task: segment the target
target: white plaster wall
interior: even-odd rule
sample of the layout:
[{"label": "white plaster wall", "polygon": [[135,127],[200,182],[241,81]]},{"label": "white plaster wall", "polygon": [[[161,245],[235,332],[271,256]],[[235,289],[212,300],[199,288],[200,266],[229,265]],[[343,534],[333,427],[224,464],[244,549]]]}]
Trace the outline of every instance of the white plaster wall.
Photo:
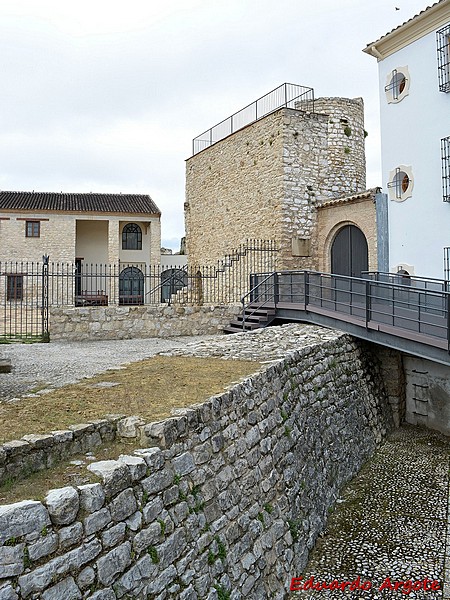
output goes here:
[{"label": "white plaster wall", "polygon": [[[391,270],[397,265],[407,263],[414,266],[415,274],[443,278],[443,248],[450,245],[450,204],[442,201],[441,139],[450,135],[450,95],[439,91],[438,82],[435,33],[434,31],[383,60],[379,63],[380,89],[383,188],[386,192],[390,171],[400,165],[411,165],[414,179],[413,196],[403,202],[389,201],[389,224],[390,266]],[[408,66],[410,75],[410,94],[397,104],[388,104],[384,90],[387,76],[395,67]]]},{"label": "white plaster wall", "polygon": [[104,264],[108,262],[108,220],[77,220],[76,229],[76,258],[82,258],[84,263],[91,264]]}]

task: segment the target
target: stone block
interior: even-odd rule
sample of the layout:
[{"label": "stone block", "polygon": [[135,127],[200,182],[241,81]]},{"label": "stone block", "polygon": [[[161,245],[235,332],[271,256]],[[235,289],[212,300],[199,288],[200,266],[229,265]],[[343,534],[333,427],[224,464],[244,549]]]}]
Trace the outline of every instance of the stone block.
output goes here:
[{"label": "stone block", "polygon": [[100,510],[87,516],[84,520],[84,527],[85,535],[89,536],[105,528],[111,521],[111,516],[109,508],[104,508]]},{"label": "stone block", "polygon": [[0,543],[2,544],[10,538],[17,538],[35,531],[40,531],[45,527],[51,524],[49,514],[45,507],[38,501],[27,500],[9,505],[0,506]]},{"label": "stone block", "polygon": [[106,497],[110,498],[111,497],[130,486],[132,482],[130,471],[126,465],[117,461],[109,460],[105,461],[100,461],[95,463],[91,463],[87,468],[103,480]]},{"label": "stone block", "polygon": [[52,522],[56,524],[68,524],[74,521],[79,509],[79,496],[77,490],[70,486],[58,489],[50,490],[46,496],[45,500]]},{"label": "stone block", "polygon": [[110,502],[109,507],[111,514],[112,519],[117,522],[122,521],[128,517],[136,511],[137,507],[137,503],[132,489],[128,488],[120,493]]},{"label": "stone block", "polygon": [[0,546],[0,579],[3,579],[20,575],[24,570],[24,552],[25,544],[21,543],[14,546]]},{"label": "stone block", "polygon": [[36,542],[28,546],[28,551],[30,560],[34,561],[38,560],[43,557],[53,553],[58,549],[58,537],[55,533],[50,533],[40,539]]},{"label": "stone block", "polygon": [[100,483],[96,483],[92,484],[88,484],[77,487],[80,494],[80,508],[86,512],[92,513],[98,511],[103,506],[105,499],[105,493]]},{"label": "stone block", "polygon": [[60,528],[58,532],[59,538],[59,544],[60,550],[65,550],[71,547],[80,543],[83,533],[83,527],[81,522],[76,522],[68,526]]},{"label": "stone block", "polygon": [[124,464],[129,468],[131,475],[133,481],[137,481],[145,477],[147,470],[147,464],[143,458],[138,456],[120,455],[118,461],[123,464]]},{"label": "stone block", "polygon": [[97,566],[97,573],[100,583],[104,585],[110,585],[114,580],[118,574],[123,572],[131,564],[131,546],[129,542],[125,542],[125,543],[115,548],[99,559],[96,564]]},{"label": "stone block", "polygon": [[0,583],[0,600],[19,600],[19,596],[18,595],[12,586],[13,585],[7,584],[3,586],[2,587]]},{"label": "stone block", "polygon": [[72,577],[68,577],[55,585],[46,590],[42,595],[42,600],[62,600],[63,598],[67,600],[78,600],[82,598],[82,594],[80,590]]}]

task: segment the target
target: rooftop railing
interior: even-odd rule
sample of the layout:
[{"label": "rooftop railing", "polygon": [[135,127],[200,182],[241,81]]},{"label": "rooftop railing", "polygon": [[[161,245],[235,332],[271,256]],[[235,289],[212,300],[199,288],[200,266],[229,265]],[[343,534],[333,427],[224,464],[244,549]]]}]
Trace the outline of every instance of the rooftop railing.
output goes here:
[{"label": "rooftop railing", "polygon": [[270,92],[232,115],[201,134],[193,139],[193,155],[198,153],[235,132],[254,122],[283,107],[298,109],[308,112],[314,112],[314,92],[313,88],[288,83],[284,83]]}]

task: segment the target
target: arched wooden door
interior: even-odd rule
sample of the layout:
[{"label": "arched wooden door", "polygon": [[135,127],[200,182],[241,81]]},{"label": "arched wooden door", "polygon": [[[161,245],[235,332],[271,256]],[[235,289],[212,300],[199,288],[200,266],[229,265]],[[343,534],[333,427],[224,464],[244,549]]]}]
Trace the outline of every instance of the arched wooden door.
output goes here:
[{"label": "arched wooden door", "polygon": [[331,251],[331,272],[335,274],[345,275],[355,277],[361,277],[363,272],[368,270],[368,248],[367,241],[362,231],[357,227],[353,225],[345,225],[337,234],[332,244]]}]

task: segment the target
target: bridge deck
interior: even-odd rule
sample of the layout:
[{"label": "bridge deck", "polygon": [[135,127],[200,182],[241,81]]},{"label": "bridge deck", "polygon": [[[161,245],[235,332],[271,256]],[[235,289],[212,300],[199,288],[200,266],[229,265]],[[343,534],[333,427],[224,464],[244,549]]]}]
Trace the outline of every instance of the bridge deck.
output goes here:
[{"label": "bridge deck", "polygon": [[251,307],[274,308],[278,320],[301,321],[339,329],[361,338],[379,343],[418,356],[450,365],[449,342],[449,317],[450,293],[441,289],[430,289],[426,285],[426,280],[417,278],[406,285],[367,278],[363,279],[305,271],[290,271],[252,276],[255,286],[249,294]]}]

